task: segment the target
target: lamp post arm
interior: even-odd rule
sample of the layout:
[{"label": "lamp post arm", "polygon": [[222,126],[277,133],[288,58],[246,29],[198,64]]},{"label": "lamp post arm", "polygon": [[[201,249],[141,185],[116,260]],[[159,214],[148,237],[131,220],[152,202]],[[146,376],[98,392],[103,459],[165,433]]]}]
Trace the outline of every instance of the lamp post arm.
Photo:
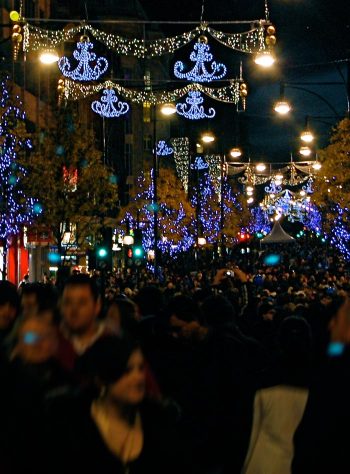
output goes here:
[{"label": "lamp post arm", "polygon": [[316,92],[313,91],[303,87],[298,86],[288,83],[283,83],[289,88],[290,88],[303,91],[309,93],[313,95],[325,103],[332,111],[337,118],[341,118],[341,117],[337,111],[331,103],[321,95]]}]

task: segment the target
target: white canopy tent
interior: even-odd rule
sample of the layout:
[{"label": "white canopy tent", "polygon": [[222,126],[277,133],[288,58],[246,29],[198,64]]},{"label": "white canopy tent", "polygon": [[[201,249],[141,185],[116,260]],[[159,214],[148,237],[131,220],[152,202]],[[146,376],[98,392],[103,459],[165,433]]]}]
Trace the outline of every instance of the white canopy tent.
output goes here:
[{"label": "white canopy tent", "polygon": [[261,241],[261,243],[265,244],[282,243],[291,243],[295,242],[295,239],[283,230],[280,223],[277,220],[269,234],[264,237]]}]

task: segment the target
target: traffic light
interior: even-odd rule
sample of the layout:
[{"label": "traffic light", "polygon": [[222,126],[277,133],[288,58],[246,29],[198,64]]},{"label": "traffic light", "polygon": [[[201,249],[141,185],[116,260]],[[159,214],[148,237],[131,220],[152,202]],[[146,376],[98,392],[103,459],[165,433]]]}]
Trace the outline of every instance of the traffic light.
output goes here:
[{"label": "traffic light", "polygon": [[142,244],[142,231],[139,229],[135,229],[134,232],[134,237],[133,254],[132,256],[135,262],[140,262],[144,257],[145,253]]},{"label": "traffic light", "polygon": [[96,246],[95,250],[96,264],[97,269],[106,270],[112,270],[112,229],[106,228],[101,231],[102,237],[100,243]]}]

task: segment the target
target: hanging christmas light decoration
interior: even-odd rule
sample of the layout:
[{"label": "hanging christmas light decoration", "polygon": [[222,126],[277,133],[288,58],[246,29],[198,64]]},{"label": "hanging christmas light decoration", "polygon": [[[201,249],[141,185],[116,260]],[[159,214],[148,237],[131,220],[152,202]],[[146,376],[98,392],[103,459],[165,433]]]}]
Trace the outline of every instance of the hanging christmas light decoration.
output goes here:
[{"label": "hanging christmas light decoration", "polygon": [[209,167],[208,172],[216,193],[219,197],[220,192],[221,182],[221,156],[219,155],[205,155],[205,160],[209,165]]},{"label": "hanging christmas light decoration", "polygon": [[[105,89],[103,92],[103,96],[101,97],[101,101],[93,101],[91,107],[94,112],[98,114],[102,117],[111,118],[118,117],[125,114],[129,111],[129,105],[125,102],[119,101],[113,89]],[[119,106],[115,107],[115,104],[118,103]]]},{"label": "hanging christmas light decoration", "polygon": [[156,149],[156,155],[159,156],[166,156],[170,155],[174,153],[174,149],[168,146],[164,140],[159,140],[161,141],[158,141]]},{"label": "hanging christmas light decoration", "polygon": [[274,179],[270,181],[270,186],[265,187],[265,192],[269,194],[277,194],[281,192],[282,190],[282,189],[281,185],[277,185],[275,180]]},{"label": "hanging christmas light decoration", "polygon": [[205,113],[203,105],[199,105],[204,102],[204,99],[199,91],[190,91],[186,99],[186,103],[180,103],[176,104],[176,110],[178,114],[183,116],[188,119],[193,120],[197,120],[207,118],[213,118],[216,113],[214,108],[209,108],[208,114]]},{"label": "hanging christmas light decoration", "polygon": [[162,104],[176,101],[191,91],[199,91],[211,98],[220,102],[237,104],[241,98],[239,86],[240,86],[241,80],[230,80],[228,86],[218,88],[214,88],[195,83],[170,91],[164,91],[156,93],[151,90],[145,89],[140,91],[123,87],[119,84],[109,80],[98,84],[83,84],[69,79],[65,79],[64,89],[64,93],[66,100],[78,100],[94,94],[104,89],[111,88],[115,89],[117,93],[121,95],[126,99],[134,103],[143,103],[147,102],[151,104]]},{"label": "hanging christmas light decoration", "polygon": [[189,163],[190,155],[189,144],[189,140],[186,136],[181,138],[175,138],[170,141],[172,145],[174,150],[174,157],[176,168],[177,174],[183,185],[186,192],[188,192],[189,170]]},{"label": "hanging christmas light decoration", "polygon": [[313,178],[310,176],[306,184],[302,187],[303,191],[308,194],[312,194],[314,192],[313,185]]},{"label": "hanging christmas light decoration", "polygon": [[[107,70],[108,62],[104,57],[96,58],[96,54],[93,52],[88,52],[93,48],[93,44],[89,40],[88,35],[83,35],[77,44],[77,48],[73,53],[74,58],[79,62],[77,68],[71,71],[71,66],[68,58],[64,56],[58,62],[58,67],[63,75],[76,81],[91,81],[99,79],[102,74]],[[90,67],[89,63],[94,63],[94,67]]]},{"label": "hanging christmas light decoration", "polygon": [[226,33],[214,29],[203,23],[191,30],[172,37],[149,40],[122,37],[122,36],[102,31],[89,24],[85,23],[60,30],[46,30],[25,22],[23,29],[24,36],[23,43],[23,47],[24,51],[37,51],[49,47],[55,47],[67,41],[72,41],[78,33],[87,32],[101,43],[106,45],[108,49],[117,54],[137,57],[142,58],[172,53],[181,48],[190,42],[200,33],[204,33],[208,32],[211,36],[228,48],[245,53],[255,53],[266,48],[265,43],[265,32],[266,20],[254,20],[251,29],[240,33]]},{"label": "hanging christmas light decoration", "polygon": [[[190,56],[190,60],[196,63],[192,70],[186,73],[182,73],[185,69],[185,64],[181,61],[177,61],[174,66],[174,74],[177,78],[184,79],[193,82],[209,82],[223,78],[227,74],[227,69],[224,64],[213,61],[213,55],[209,52],[211,47],[207,44],[208,40],[203,34],[194,46],[194,50]],[[212,61],[210,66],[211,71],[209,73],[205,64]]]}]

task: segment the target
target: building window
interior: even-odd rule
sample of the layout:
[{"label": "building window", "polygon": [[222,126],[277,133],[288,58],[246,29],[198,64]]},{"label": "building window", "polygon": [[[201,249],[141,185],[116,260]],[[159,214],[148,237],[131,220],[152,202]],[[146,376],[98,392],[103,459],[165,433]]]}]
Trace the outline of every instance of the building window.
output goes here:
[{"label": "building window", "polygon": [[127,175],[132,175],[133,161],[133,145],[130,143],[125,143],[125,154],[124,152],[125,158],[125,168],[127,172]]},{"label": "building window", "polygon": [[144,102],[143,105],[143,122],[146,123],[150,123],[151,121],[151,104],[148,102]]},{"label": "building window", "polygon": [[124,123],[124,130],[125,134],[132,134],[132,113],[131,108],[125,118]]},{"label": "building window", "polygon": [[147,151],[151,151],[152,149],[152,136],[150,135],[145,135],[144,138],[144,150]]}]

